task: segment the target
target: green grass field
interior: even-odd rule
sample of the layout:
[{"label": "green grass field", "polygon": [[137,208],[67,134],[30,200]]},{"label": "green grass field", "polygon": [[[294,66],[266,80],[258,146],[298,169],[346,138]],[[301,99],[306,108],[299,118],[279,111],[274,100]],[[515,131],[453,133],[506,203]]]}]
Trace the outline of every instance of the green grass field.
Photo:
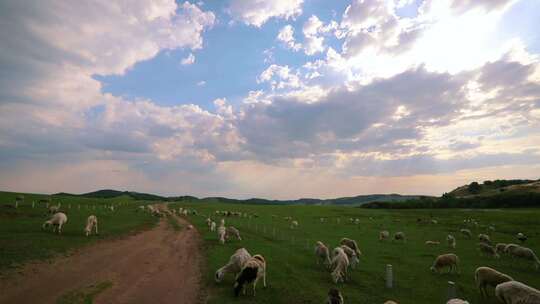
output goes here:
[{"label": "green grass field", "polygon": [[[351,281],[339,285],[347,303],[382,303],[392,298],[400,303],[446,303],[448,281],[456,282],[458,295],[472,303],[497,303],[496,298],[481,299],[474,285],[474,270],[480,266],[490,266],[536,288],[540,288],[540,271],[533,270],[532,263],[515,263],[506,257],[496,260],[479,256],[476,237],[467,241],[457,232],[461,228],[471,228],[463,226],[463,218],[474,218],[484,227],[493,224],[497,230],[491,235],[494,242],[516,242],[514,235],[521,231],[530,237],[525,245],[540,253],[539,209],[499,210],[372,210],[346,207],[312,206],[268,206],[209,204],[175,204],[172,206],[194,208],[200,215],[188,217],[199,229],[204,239],[207,267],[203,275],[210,295],[209,303],[242,303],[253,302],[251,296],[234,299],[232,289],[234,278],[230,274],[221,284],[216,284],[213,279],[215,270],[224,265],[237,248],[244,247],[252,254],[260,253],[266,257],[268,289],[264,290],[261,282],[257,289],[256,303],[321,303],[330,287],[334,286],[328,271],[316,265],[313,251],[316,240],[323,241],[332,250],[343,236],[357,240],[363,254],[359,267],[353,272]],[[217,235],[206,228],[205,219],[209,213],[217,223],[221,217],[214,216],[214,210],[227,210],[258,214],[258,219],[226,217],[227,225],[238,227],[244,240],[240,241],[233,240],[225,245],[218,244]],[[437,254],[455,252],[460,258],[461,274],[432,274],[429,269]],[[408,238],[407,243],[378,242],[378,232],[384,229],[391,232],[404,231]],[[394,267],[395,287],[389,290],[385,288],[384,274],[387,263]],[[457,237],[457,247],[454,251],[446,246],[445,238],[450,232]],[[299,229],[291,230],[284,216],[291,216],[300,222]],[[417,224],[417,218],[429,219],[431,215],[438,220],[438,224]],[[438,240],[442,243],[437,247],[429,247],[423,244],[427,240]],[[361,223],[357,225],[348,222],[351,217],[360,219]],[[487,229],[480,227],[472,230],[475,235]],[[320,223],[320,217],[327,217],[326,223]]]},{"label": "green grass field", "polygon": [[[92,199],[77,197],[65,197],[53,198],[51,205],[61,204],[61,210],[67,214],[68,221],[61,236],[56,235],[50,230],[43,231],[41,227],[43,223],[49,216],[45,207],[45,203],[38,202],[47,196],[41,195],[24,194],[24,202],[19,203],[18,209],[14,207],[17,194],[8,192],[0,192],[0,273],[4,273],[30,260],[40,260],[50,258],[56,255],[65,253],[69,250],[83,246],[102,239],[114,237],[132,232],[151,226],[156,223],[157,219],[144,212],[135,212],[136,206],[143,203],[124,197],[119,197],[112,199]],[[98,217],[100,234],[97,236],[85,237],[83,230],[85,226],[87,217],[93,213]],[[112,205],[116,207],[114,212],[106,207]],[[35,205],[32,209],[32,201],[35,201]]]}]

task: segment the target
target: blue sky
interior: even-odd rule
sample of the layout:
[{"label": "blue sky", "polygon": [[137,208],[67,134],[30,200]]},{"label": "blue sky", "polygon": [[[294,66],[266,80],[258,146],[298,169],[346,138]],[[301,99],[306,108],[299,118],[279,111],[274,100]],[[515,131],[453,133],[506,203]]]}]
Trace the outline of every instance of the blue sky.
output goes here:
[{"label": "blue sky", "polygon": [[369,193],[439,194],[474,180],[509,178],[540,178],[540,32],[540,1],[530,0],[338,0],[240,0],[212,1],[136,0],[127,2],[90,3],[84,9],[73,3],[4,1],[0,5],[0,40],[0,189],[37,192],[87,192],[105,187],[177,195],[283,198],[348,196]]}]

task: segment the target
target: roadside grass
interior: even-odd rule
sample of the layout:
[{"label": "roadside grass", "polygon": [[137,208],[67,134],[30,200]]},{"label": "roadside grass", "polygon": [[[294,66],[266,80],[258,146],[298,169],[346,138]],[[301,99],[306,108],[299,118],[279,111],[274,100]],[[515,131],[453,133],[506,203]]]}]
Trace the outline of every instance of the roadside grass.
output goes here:
[{"label": "roadside grass", "polygon": [[[58,254],[64,254],[71,250],[103,239],[120,236],[150,227],[156,223],[158,219],[146,213],[136,211],[138,205],[146,203],[132,200],[126,197],[120,197],[112,199],[91,199],[76,197],[66,197],[54,198],[51,205],[61,204],[61,211],[67,213],[68,219],[61,235],[54,234],[51,230],[42,230],[41,225],[50,217],[44,203],[39,203],[39,199],[47,197],[43,195],[24,194],[26,200],[15,207],[15,197],[19,194],[7,192],[0,192],[0,274],[4,274],[31,260],[41,260],[51,258]],[[99,235],[85,236],[83,231],[86,224],[86,218],[92,214],[96,215],[98,219]],[[111,205],[115,207],[114,212],[106,207]],[[32,209],[32,201],[36,202]]]},{"label": "roadside grass", "polygon": [[183,227],[177,220],[175,216],[169,216],[167,217],[168,223],[173,229],[173,230],[177,231],[177,232],[182,230],[183,228]]},{"label": "roadside grass", "polygon": [[[325,298],[329,288],[335,286],[331,280],[329,272],[316,264],[313,249],[316,241],[321,240],[332,250],[344,236],[356,240],[363,254],[358,268],[352,272],[351,280],[337,285],[344,295],[346,303],[382,303],[393,298],[400,303],[446,303],[448,280],[456,283],[458,296],[472,303],[485,304],[494,304],[498,301],[492,296],[483,300],[475,288],[474,271],[478,266],[489,266],[508,274],[514,278],[536,288],[540,288],[540,271],[533,270],[532,263],[516,262],[505,256],[498,260],[482,257],[477,249],[477,238],[466,239],[459,234],[460,228],[470,228],[475,236],[479,233],[486,233],[486,226],[493,225],[497,228],[491,235],[494,242],[515,243],[515,233],[522,232],[529,236],[526,246],[540,254],[540,209],[486,210],[370,210],[358,208],[329,206],[267,206],[195,203],[170,205],[170,208],[186,207],[198,211],[199,216],[188,216],[188,220],[198,228],[204,241],[204,252],[208,264],[203,276],[209,296],[208,303],[249,303],[254,301],[248,288],[248,296],[234,298],[232,288],[234,277],[228,274],[221,284],[214,283],[214,271],[227,263],[229,258],[238,248],[245,247],[252,255],[259,253],[266,257],[268,267],[267,280],[268,288],[263,290],[262,281],[258,283],[255,301],[259,303],[321,303]],[[227,226],[235,226],[240,230],[243,240],[229,242],[220,246],[215,232],[210,232],[204,221],[209,215],[217,224],[222,217],[213,215],[215,210],[227,210],[259,215],[252,218],[225,217]],[[429,269],[437,254],[455,252],[460,258],[460,274],[432,274]],[[378,242],[378,235],[380,230],[389,230],[392,234],[398,231],[404,231],[408,239],[406,243],[386,241]],[[392,264],[394,269],[394,289],[386,289],[384,276],[386,264]],[[454,251],[446,246],[446,236],[450,233],[457,237],[457,247]],[[480,223],[481,228],[465,227],[462,221],[467,218],[474,218]],[[299,228],[293,230],[283,218],[290,215],[300,223]],[[418,224],[417,218],[428,219],[432,217],[438,220],[439,224]],[[441,245],[433,247],[424,246],[425,240],[439,240]],[[349,222],[349,218],[360,218],[360,224],[356,225]],[[327,218],[325,223],[320,222],[321,217]]]},{"label": "roadside grass", "polygon": [[109,281],[105,281],[95,284],[91,285],[81,289],[71,291],[61,296],[56,302],[56,304],[92,304],[95,296],[107,289],[113,286],[113,283]]}]

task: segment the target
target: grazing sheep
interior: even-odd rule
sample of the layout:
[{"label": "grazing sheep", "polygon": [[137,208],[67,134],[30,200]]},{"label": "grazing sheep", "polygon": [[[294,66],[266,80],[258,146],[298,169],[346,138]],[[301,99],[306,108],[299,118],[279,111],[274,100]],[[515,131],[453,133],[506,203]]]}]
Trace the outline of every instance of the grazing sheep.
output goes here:
[{"label": "grazing sheep", "polygon": [[399,304],[397,302],[390,300],[388,301],[387,301],[383,304]]},{"label": "grazing sheep", "polygon": [[209,229],[210,227],[212,222],[213,221],[209,218],[206,219],[206,223],[208,227]]},{"label": "grazing sheep", "polygon": [[341,245],[341,247],[346,254],[348,258],[350,263],[350,267],[354,270],[356,266],[359,262],[359,258],[357,254],[353,249],[346,245]]},{"label": "grazing sheep", "polygon": [[470,239],[472,236],[472,234],[470,230],[468,229],[462,229],[460,230],[461,234],[463,234],[466,238]]},{"label": "grazing sheep", "polygon": [[49,214],[55,214],[59,212],[60,207],[58,206],[50,206],[48,209]]},{"label": "grazing sheep", "polygon": [[228,273],[232,273],[236,276],[242,269],[244,265],[251,257],[248,251],[244,248],[239,248],[241,249],[236,250],[234,254],[230,258],[227,264],[220,268],[215,272],[215,281],[219,283],[223,280],[224,276]]},{"label": "grazing sheep", "polygon": [[225,226],[225,220],[222,218],[220,221],[220,226]]},{"label": "grazing sheep", "polygon": [[354,221],[354,224],[358,225],[360,223],[360,219],[356,218]]},{"label": "grazing sheep", "polygon": [[330,256],[328,247],[323,243],[321,241],[317,241],[316,244],[315,250],[315,254],[317,258],[317,264],[318,264],[322,261],[325,265],[329,266],[330,264]]},{"label": "grazing sheep", "polygon": [[298,221],[294,220],[291,222],[290,228],[293,229],[297,228],[299,224],[298,225]]},{"label": "grazing sheep", "polygon": [[194,226],[190,224],[190,225],[187,226],[188,231],[189,230],[193,230],[194,228]]},{"label": "grazing sheep", "polygon": [[517,239],[522,243],[524,243],[527,239],[527,238],[523,233],[519,232],[516,236]]},{"label": "grazing sheep", "polygon": [[212,231],[212,232],[216,230],[216,223],[213,221],[212,220],[210,227],[210,231]]},{"label": "grazing sheep", "polygon": [[425,242],[425,245],[431,246],[435,246],[440,244],[440,242],[438,241],[431,241],[429,240]]},{"label": "grazing sheep", "polygon": [[327,299],[326,304],[344,304],[344,300],[343,297],[338,289],[334,288],[330,288]]},{"label": "grazing sheep", "polygon": [[245,263],[240,273],[237,277],[234,286],[234,293],[237,297],[243,289],[245,295],[246,292],[245,289],[245,284],[253,283],[253,296],[255,296],[256,284],[261,277],[263,280],[263,285],[266,289],[266,264],[265,260],[263,256],[259,254],[252,257]]},{"label": "grazing sheep", "polygon": [[380,231],[379,236],[379,241],[381,241],[389,238],[390,234],[389,231],[383,230],[385,231]]},{"label": "grazing sheep", "polygon": [[345,282],[347,275],[347,269],[349,266],[349,260],[344,250],[340,247],[336,247],[333,252],[333,258],[331,263],[332,269],[331,275],[334,283],[338,283],[340,281]]},{"label": "grazing sheep", "polygon": [[458,265],[459,261],[459,259],[457,255],[450,253],[448,254],[439,255],[432,264],[431,271],[434,272],[440,273],[441,269],[448,267],[449,269],[448,273],[452,273],[452,270],[456,270],[457,273],[459,273]]},{"label": "grazing sheep", "polygon": [[532,261],[534,266],[538,270],[540,266],[540,261],[539,259],[534,252],[534,251],[529,248],[523,247],[520,246],[512,250],[511,253],[512,257]]},{"label": "grazing sheep", "polygon": [[445,304],[468,304],[470,303],[466,301],[461,299],[453,298],[455,299],[451,299]]},{"label": "grazing sheep", "polygon": [[238,240],[242,240],[239,230],[232,226],[230,226],[226,228],[226,239],[228,239],[233,236]]},{"label": "grazing sheep", "polygon": [[507,275],[497,271],[489,267],[478,267],[475,272],[475,281],[481,295],[482,296],[488,296],[487,289],[488,286],[496,287],[499,284],[510,281],[513,281],[513,278]]},{"label": "grazing sheep", "polygon": [[85,229],[84,229],[86,236],[89,236],[92,232],[93,228],[95,231],[96,236],[98,233],[98,221],[96,216],[94,215],[90,215],[87,219],[87,223]]},{"label": "grazing sheep", "polygon": [[221,244],[224,244],[226,239],[226,228],[224,226],[220,226],[217,230],[219,240]]},{"label": "grazing sheep", "polygon": [[510,243],[511,244],[507,244],[504,250],[505,253],[511,256],[512,256],[512,252],[517,248],[520,247],[520,246],[516,244]]},{"label": "grazing sheep", "polygon": [[406,242],[406,237],[404,233],[402,232],[396,232],[394,235],[394,240],[396,241],[403,240],[401,241]]},{"label": "grazing sheep", "polygon": [[48,220],[43,223],[42,228],[43,229],[44,229],[52,225],[53,227],[53,232],[58,232],[58,234],[61,234],[62,228],[64,224],[66,224],[68,219],[65,213],[59,212],[55,214]]},{"label": "grazing sheep", "polygon": [[349,247],[353,250],[354,250],[358,258],[359,258],[362,254],[355,240],[354,240],[347,238],[342,238],[340,242],[340,245],[345,245]]},{"label": "grazing sheep", "polygon": [[506,243],[497,243],[495,247],[496,251],[499,255],[505,253],[505,249],[507,245]]},{"label": "grazing sheep", "polygon": [[454,236],[450,234],[447,237],[447,241],[448,245],[450,248],[455,249],[456,247],[456,240]]},{"label": "grazing sheep", "polygon": [[431,222],[433,224],[438,224],[438,221],[434,219],[432,219]]},{"label": "grazing sheep", "polygon": [[479,234],[478,237],[479,241],[484,243],[489,244],[491,245],[492,243],[489,236],[485,234]]},{"label": "grazing sheep", "polygon": [[517,281],[511,281],[497,285],[495,289],[495,295],[498,300],[505,304],[536,304],[540,303],[540,291]]},{"label": "grazing sheep", "polygon": [[480,252],[488,256],[495,258],[500,258],[499,254],[496,251],[494,247],[493,247],[488,244],[480,242],[478,244]]}]

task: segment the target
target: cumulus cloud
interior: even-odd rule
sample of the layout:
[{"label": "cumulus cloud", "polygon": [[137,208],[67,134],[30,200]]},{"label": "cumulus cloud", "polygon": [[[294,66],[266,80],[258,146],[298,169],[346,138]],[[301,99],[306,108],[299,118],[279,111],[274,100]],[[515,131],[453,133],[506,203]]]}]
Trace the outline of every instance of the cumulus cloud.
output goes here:
[{"label": "cumulus cloud", "polygon": [[184,65],[190,65],[194,63],[195,63],[195,57],[191,52],[188,56],[182,59],[181,60],[181,64]]},{"label": "cumulus cloud", "polygon": [[243,22],[248,25],[260,27],[271,18],[291,19],[301,15],[303,0],[232,0],[228,10],[232,17]]},{"label": "cumulus cloud", "polygon": [[290,25],[286,25],[280,30],[278,34],[277,39],[282,42],[287,46],[287,48],[297,51],[302,47],[301,44],[296,42],[294,36],[294,30],[292,26]]},{"label": "cumulus cloud", "polygon": [[293,73],[288,66],[283,66],[272,64],[265,70],[260,74],[257,80],[260,83],[268,82],[271,86],[272,90],[278,89],[293,88],[297,88],[301,86],[301,82],[298,73]]}]

